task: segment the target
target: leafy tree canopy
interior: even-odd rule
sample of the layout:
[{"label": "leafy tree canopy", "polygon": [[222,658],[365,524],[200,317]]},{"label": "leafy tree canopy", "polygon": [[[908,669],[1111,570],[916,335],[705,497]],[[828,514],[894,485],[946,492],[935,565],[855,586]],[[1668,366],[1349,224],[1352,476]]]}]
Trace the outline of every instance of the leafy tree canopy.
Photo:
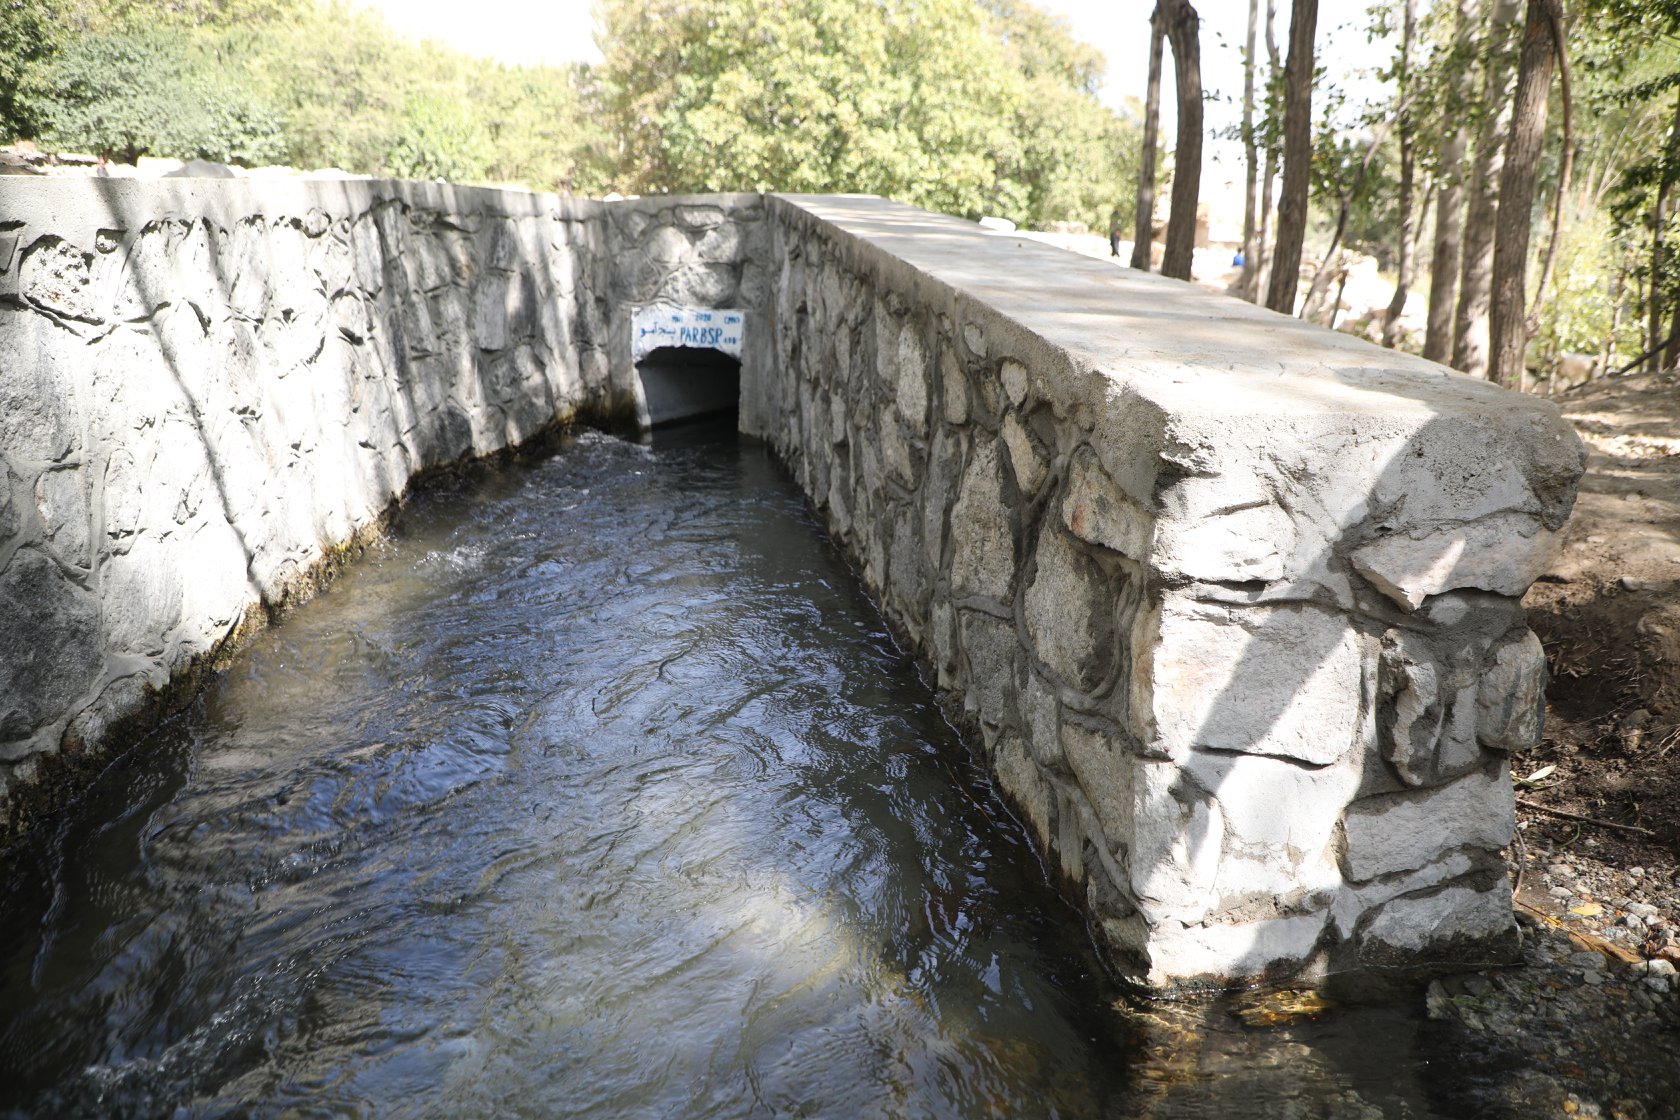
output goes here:
[{"label": "leafy tree canopy", "polygon": [[265,101],[234,75],[216,71],[211,61],[179,37],[164,31],[96,32],[71,39],[48,60],[38,60],[27,66],[14,96],[21,115],[35,124],[42,138],[52,144],[120,156],[130,162],[142,154],[165,154],[246,163],[271,162],[281,153],[280,122]]},{"label": "leafy tree canopy", "polygon": [[17,102],[18,89],[30,65],[52,56],[71,30],[61,5],[48,0],[0,0],[0,134],[34,135],[40,128],[28,115],[28,107]]},{"label": "leafy tree canopy", "polygon": [[1096,102],[1102,56],[1074,39],[1063,22],[1020,0],[603,0],[605,63],[600,67],[509,67],[394,34],[378,14],[343,0],[0,0],[0,130],[62,148],[290,164],[411,177],[523,183],[541,189],[581,192],[752,189],[875,192],[953,214],[999,214],[1022,222],[1101,221],[1132,178],[1137,129]]},{"label": "leafy tree canopy", "polygon": [[1090,94],[1099,61],[1056,22],[1023,4],[966,0],[913,0],[892,4],[842,0],[606,0],[603,78],[627,188],[639,191],[755,189],[875,192],[933,209],[974,216],[988,212],[1026,221],[1099,220],[1120,188],[1120,154],[1128,147],[1125,127]]}]

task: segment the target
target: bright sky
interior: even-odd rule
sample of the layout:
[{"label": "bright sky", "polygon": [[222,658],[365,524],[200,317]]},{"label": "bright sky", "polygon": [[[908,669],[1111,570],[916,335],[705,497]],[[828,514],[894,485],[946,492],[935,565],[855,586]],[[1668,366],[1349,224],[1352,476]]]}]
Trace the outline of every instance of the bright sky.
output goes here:
[{"label": "bright sky", "polygon": [[[357,0],[362,4],[380,9],[395,28],[413,36],[439,40],[464,51],[516,63],[597,61],[590,0],[476,0],[464,7],[459,0]],[[1144,94],[1148,55],[1148,19],[1154,0],[1035,0],[1040,7],[1067,18],[1076,37],[1101,49],[1110,63],[1101,98],[1115,107]],[[1246,37],[1248,0],[1192,0],[1202,18],[1203,80],[1211,98],[1206,111],[1210,130],[1234,125],[1239,120],[1242,85],[1241,51]],[[1370,0],[1319,0],[1318,52],[1343,84],[1362,89],[1353,79],[1353,70],[1374,67],[1392,48],[1368,45],[1361,29]],[[1170,55],[1163,84],[1163,132],[1170,145],[1174,118]],[[1240,156],[1230,144],[1213,143],[1208,152],[1232,176]],[[1289,0],[1276,0],[1279,52],[1286,55]]]},{"label": "bright sky", "polygon": [[495,58],[512,63],[555,63],[599,60],[591,14],[591,0],[474,0],[465,6],[458,0],[354,0],[360,6],[380,9],[394,29],[417,37],[434,39],[468,53]]}]

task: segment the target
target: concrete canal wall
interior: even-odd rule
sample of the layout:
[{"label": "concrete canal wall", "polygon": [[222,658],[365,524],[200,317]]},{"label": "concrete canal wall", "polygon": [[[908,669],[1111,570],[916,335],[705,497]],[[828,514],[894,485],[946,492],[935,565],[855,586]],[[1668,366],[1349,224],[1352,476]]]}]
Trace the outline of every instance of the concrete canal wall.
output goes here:
[{"label": "concrete canal wall", "polygon": [[14,829],[74,792],[111,745],[160,716],[229,640],[312,587],[344,551],[369,535],[418,471],[508,447],[561,417],[628,410],[629,395],[609,378],[603,301],[583,298],[600,267],[601,231],[582,207],[522,194],[403,183],[8,179],[0,182],[0,620],[0,788]]},{"label": "concrete canal wall", "polygon": [[507,448],[564,419],[626,424],[651,418],[636,362],[662,334],[735,316],[742,430],[772,442],[857,562],[884,611],[965,707],[1003,788],[1086,903],[1102,941],[1128,969],[1156,984],[1499,955],[1515,935],[1498,852],[1512,828],[1507,751],[1537,734],[1544,663],[1516,600],[1543,567],[1582,470],[1579,443],[1550,406],[1194,289],[874,199],[735,196],[600,203],[421,183],[10,180],[0,192],[0,795],[13,830],[69,797],[106,755],[163,712],[233,638],[309,588],[427,468]]}]

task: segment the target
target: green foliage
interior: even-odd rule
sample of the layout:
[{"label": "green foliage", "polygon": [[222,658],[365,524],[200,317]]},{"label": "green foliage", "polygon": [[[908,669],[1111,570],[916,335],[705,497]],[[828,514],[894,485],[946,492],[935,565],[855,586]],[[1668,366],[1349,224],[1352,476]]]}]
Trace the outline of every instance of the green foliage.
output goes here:
[{"label": "green foliage", "polygon": [[217,32],[228,54],[240,56],[286,118],[286,161],[300,167],[337,167],[356,173],[514,182],[545,190],[593,191],[600,181],[589,168],[602,133],[580,91],[585,76],[579,68],[512,67],[466,56],[434,43],[416,43],[394,34],[376,13],[335,0],[331,4],[297,0],[287,5],[276,2],[282,13],[262,26],[245,22]]},{"label": "green foliage", "polygon": [[1625,291],[1628,245],[1615,234],[1610,217],[1600,210],[1575,215],[1558,250],[1555,297],[1541,322],[1535,345],[1545,354],[1580,353],[1600,355],[1614,333],[1617,352],[1627,360],[1644,349],[1639,319],[1624,312],[1618,321],[1614,305],[1629,294]]},{"label": "green foliage", "polygon": [[71,39],[52,55],[27,66],[15,95],[20,115],[36,125],[40,138],[49,145],[121,156],[130,163],[142,153],[248,163],[272,161],[280,152],[280,121],[262,97],[234,74],[219,70],[179,35],[162,29],[93,33]]},{"label": "green foliage", "polygon": [[48,0],[0,0],[0,139],[35,135],[39,130],[39,124],[30,117],[28,105],[19,105],[17,96],[20,84],[31,65],[53,55],[68,30],[63,7]]},{"label": "green foliage", "polygon": [[579,66],[561,68],[496,66],[483,68],[475,77],[471,96],[487,134],[490,160],[486,176],[494,181],[520,183],[542,190],[589,194],[604,193],[607,176],[604,164],[605,132],[595,113],[587,69]]},{"label": "green foliage", "polygon": [[401,125],[385,160],[386,169],[398,177],[420,179],[434,178],[462,182],[478,181],[484,179],[490,163],[489,144],[470,106],[459,100],[422,95],[411,99],[405,109]]},{"label": "green foliage", "polygon": [[[1680,292],[1680,214],[1680,165],[1670,143],[1677,94],[1680,90],[1680,0],[1590,0],[1587,18],[1577,24],[1571,40],[1586,124],[1579,139],[1577,163],[1587,204],[1583,222],[1600,219],[1603,247],[1588,267],[1595,277],[1605,279],[1629,305],[1621,327],[1627,353],[1645,349],[1640,330],[1655,303],[1663,323]],[[1653,259],[1652,237],[1660,237],[1665,247],[1659,262]],[[1659,219],[1658,203],[1667,183],[1668,212]],[[1573,308],[1559,306],[1559,317],[1574,315]],[[1560,305],[1568,301],[1560,289]]]},{"label": "green foliage", "polygon": [[343,0],[0,0],[0,80],[13,71],[23,77],[14,106],[8,82],[0,81],[0,123],[58,146],[95,149],[127,158],[148,154],[340,168],[357,173],[504,182],[575,192],[754,189],[875,192],[952,213],[1002,215],[1024,223],[1077,222],[1099,225],[1135,175],[1137,127],[1096,102],[1102,56],[1074,39],[1063,22],[1020,0],[606,0],[606,63],[600,67],[510,67],[395,35],[376,13]]},{"label": "green foliage", "polygon": [[427,91],[420,47],[394,35],[375,12],[338,2],[305,5],[266,26],[258,37],[234,28],[220,34],[225,50],[241,58],[284,115],[287,123],[285,161],[299,167],[335,167],[357,173],[380,173],[403,128],[410,101]]},{"label": "green foliage", "polygon": [[[853,3],[831,0],[606,0],[604,84],[625,188],[634,191],[765,189],[874,192],[926,207],[971,216],[990,213],[1030,222],[1072,217],[1098,221],[1122,186],[1115,176],[1127,144],[1122,128],[1089,94],[1095,63],[1057,23],[1021,5],[955,0]],[[1113,142],[1110,151],[1078,158],[1074,138]]]},{"label": "green foliage", "polygon": [[1104,69],[1101,53],[1075,39],[1062,21],[1020,0],[984,0],[983,6],[992,16],[993,33],[1002,38],[1006,63],[1023,78],[1014,103],[1012,135],[1016,144],[999,163],[1002,179],[1021,184],[1025,206],[1003,216],[1041,227],[1054,222],[1079,222],[1093,229],[1107,229],[1107,214],[1118,198],[1129,196],[1138,172],[1141,144],[1140,121],[1115,115],[1094,98]]}]

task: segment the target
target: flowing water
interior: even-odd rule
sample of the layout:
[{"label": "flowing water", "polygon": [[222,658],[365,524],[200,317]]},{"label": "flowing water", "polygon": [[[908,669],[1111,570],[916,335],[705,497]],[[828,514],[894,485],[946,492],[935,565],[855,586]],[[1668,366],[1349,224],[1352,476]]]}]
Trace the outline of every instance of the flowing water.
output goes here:
[{"label": "flowing water", "polygon": [[27,1116],[850,1117],[1430,1116],[1427,1032],[1411,1014],[1378,1008],[1257,1032],[1216,1011],[1189,1020],[1129,1012],[1095,961],[1078,916],[1047,884],[1041,866],[797,493],[756,444],[688,441],[645,448],[588,432],[550,459],[451,477],[408,503],[388,539],[315,600],[254,641],[188,712],[161,727],[52,830],[38,831],[0,867],[0,1114]]}]

